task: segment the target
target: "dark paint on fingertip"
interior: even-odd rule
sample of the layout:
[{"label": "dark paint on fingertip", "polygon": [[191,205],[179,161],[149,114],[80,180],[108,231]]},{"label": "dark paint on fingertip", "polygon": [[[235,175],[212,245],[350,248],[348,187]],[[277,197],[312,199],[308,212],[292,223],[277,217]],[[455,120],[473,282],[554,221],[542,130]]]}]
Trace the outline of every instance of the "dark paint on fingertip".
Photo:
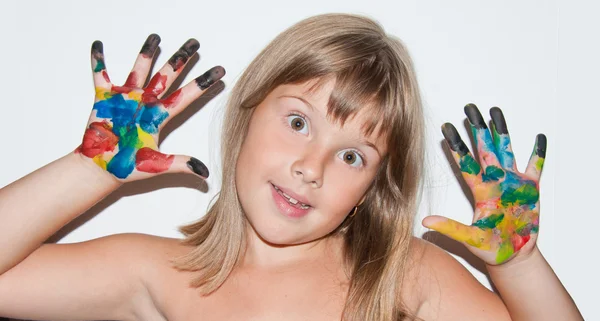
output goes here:
[{"label": "dark paint on fingertip", "polygon": [[465,144],[458,133],[455,127],[450,123],[446,123],[442,125],[442,132],[449,146],[453,151],[458,153],[461,157],[469,153],[468,147]]},{"label": "dark paint on fingertip", "polygon": [[547,140],[546,136],[543,134],[538,134],[536,138],[536,154],[541,158],[545,158],[546,154]]},{"label": "dark paint on fingertip", "polygon": [[467,104],[464,108],[464,111],[468,118],[470,123],[476,128],[479,129],[487,129],[487,126],[481,114],[475,104],[469,103],[471,104]]},{"label": "dark paint on fingertip", "polygon": [[100,72],[106,69],[104,61],[103,50],[103,43],[97,40],[93,42],[91,49],[91,54],[92,58],[96,61],[96,65],[93,70],[95,72]]},{"label": "dark paint on fingertip", "polygon": [[143,55],[147,58],[151,58],[153,56],[161,41],[161,39],[159,35],[155,34],[150,34],[152,35],[149,35],[142,47],[139,53]]},{"label": "dark paint on fingertip", "polygon": [[492,107],[490,110],[490,115],[492,119],[494,126],[495,130],[500,134],[508,134],[508,131],[505,119],[503,114],[500,108],[496,107]]},{"label": "dark paint on fingertip", "polygon": [[103,44],[101,41],[97,40],[92,43],[91,51],[92,49],[92,54],[96,54],[98,53],[103,54]]},{"label": "dark paint on fingertip", "polygon": [[208,88],[213,85],[216,81],[220,80],[225,74],[225,70],[222,66],[217,66],[212,68],[206,72],[202,75],[196,78],[195,81],[197,85],[200,89],[204,90]]},{"label": "dark paint on fingertip", "polygon": [[169,65],[173,68],[173,71],[177,71],[181,69],[187,62],[190,57],[199,49],[200,45],[197,40],[192,38],[187,41],[180,48],[168,61]]},{"label": "dark paint on fingertip", "polygon": [[189,161],[186,163],[188,167],[189,168],[195,173],[203,177],[208,178],[209,174],[209,171],[205,164],[199,160],[193,157],[191,157]]}]

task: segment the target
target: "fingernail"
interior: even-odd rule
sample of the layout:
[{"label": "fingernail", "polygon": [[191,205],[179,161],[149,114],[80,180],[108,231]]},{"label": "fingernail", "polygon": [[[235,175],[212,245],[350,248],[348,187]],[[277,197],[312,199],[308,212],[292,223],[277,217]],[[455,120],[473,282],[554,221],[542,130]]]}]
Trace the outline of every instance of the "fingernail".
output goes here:
[{"label": "fingernail", "polygon": [[470,122],[475,128],[480,129],[486,129],[487,127],[483,118],[477,107],[474,104],[470,103],[471,104],[467,104],[464,108],[464,111],[468,118]]},{"label": "fingernail", "polygon": [[202,75],[196,78],[195,81],[199,88],[203,90],[207,89],[209,87],[224,76],[225,74],[225,70],[222,66],[217,66],[212,68],[206,72]]},{"label": "fingernail", "polygon": [[508,134],[508,132],[505,119],[502,112],[500,108],[496,107],[492,107],[490,110],[490,115],[492,119],[494,126],[495,129],[498,134]]},{"label": "fingernail", "polygon": [[92,47],[92,54],[103,54],[103,44],[101,41],[97,40],[93,42]]},{"label": "fingernail", "polygon": [[209,171],[205,164],[199,160],[193,157],[191,157],[189,161],[186,163],[189,168],[195,173],[203,177],[207,178],[209,175]]},{"label": "fingernail", "polygon": [[156,34],[153,34],[149,35],[142,47],[139,53],[143,55],[147,58],[148,58],[152,57],[157,48],[161,41],[161,37]]},{"label": "fingernail", "polygon": [[172,67],[174,71],[178,71],[199,48],[200,44],[197,40],[192,38],[187,41],[180,48],[169,60],[168,62]]},{"label": "fingernail", "polygon": [[460,137],[455,127],[450,123],[446,123],[442,125],[442,132],[451,149],[456,152],[461,156],[468,154],[469,150]]},{"label": "fingernail", "polygon": [[545,135],[543,134],[538,134],[537,136],[536,149],[536,154],[541,158],[545,158],[546,154],[547,139]]},{"label": "fingernail", "polygon": [[94,72],[101,72],[101,71],[106,69],[104,61],[103,50],[103,43],[97,40],[93,42],[91,50],[91,54],[96,63],[95,67],[93,69]]}]

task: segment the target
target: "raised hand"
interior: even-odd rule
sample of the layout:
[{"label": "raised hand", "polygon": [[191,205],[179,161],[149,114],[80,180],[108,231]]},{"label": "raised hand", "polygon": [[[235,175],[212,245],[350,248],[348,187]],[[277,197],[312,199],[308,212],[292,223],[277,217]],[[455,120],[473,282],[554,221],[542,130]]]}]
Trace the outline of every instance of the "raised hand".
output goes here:
[{"label": "raised hand", "polygon": [[116,86],[112,84],[107,73],[104,60],[103,45],[99,40],[92,43],[91,58],[96,95],[95,101],[82,142],[75,152],[89,159],[121,181],[129,181],[141,179],[167,172],[190,172],[205,178],[209,175],[207,167],[198,159],[188,156],[163,154],[158,149],[159,133],[166,123],[204,93],[212,85],[224,76],[225,70],[219,66],[214,67],[188,84],[162,99],[162,96],[180,74],[191,56],[195,54],[200,44],[194,39],[188,40],[151,79],[146,87],[142,88],[149,74],[153,57],[160,42],[160,36],[153,34],[147,38],[127,79],[123,86]]},{"label": "raised hand", "polygon": [[468,226],[454,220],[440,216],[428,216],[423,221],[423,225],[464,243],[473,253],[489,264],[495,265],[504,263],[519,255],[526,255],[534,248],[539,228],[539,181],[544,162],[546,147],[546,138],[542,133],[537,136],[535,146],[527,167],[524,173],[520,173],[517,169],[504,116],[499,108],[493,107],[491,111],[493,139],[476,105],[470,104],[465,107],[465,112],[469,120],[480,162],[476,161],[452,124],[447,123],[442,126],[442,132],[464,179],[472,191],[475,202],[475,210],[472,224]]}]

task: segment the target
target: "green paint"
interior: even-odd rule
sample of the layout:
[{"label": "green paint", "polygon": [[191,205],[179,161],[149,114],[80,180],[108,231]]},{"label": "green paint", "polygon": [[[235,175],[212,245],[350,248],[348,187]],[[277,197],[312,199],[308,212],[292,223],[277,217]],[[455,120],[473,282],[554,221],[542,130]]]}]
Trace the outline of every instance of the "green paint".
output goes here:
[{"label": "green paint", "polygon": [[538,158],[538,159],[535,164],[536,169],[539,171],[541,171],[543,167],[545,158]]},{"label": "green paint", "polygon": [[497,151],[500,151],[500,143],[501,139],[500,135],[497,131],[495,127],[492,122],[492,130],[494,145]]},{"label": "green paint", "polygon": [[497,263],[501,263],[505,261],[511,257],[514,253],[514,250],[511,242],[509,241],[505,241],[501,244],[500,248],[497,253],[496,261]]},{"label": "green paint", "polygon": [[139,149],[139,148],[143,147],[143,142],[139,139],[137,131],[137,127],[131,128],[121,127],[120,129],[119,127],[120,134],[119,136],[121,137],[119,143],[120,148],[124,147],[131,147]]},{"label": "green paint", "polygon": [[501,178],[504,177],[505,173],[502,169],[496,166],[492,165],[491,165],[486,168],[485,173],[482,177],[482,181],[484,182],[493,181],[497,181]]},{"label": "green paint", "polygon": [[472,224],[474,226],[478,227],[482,229],[490,229],[494,228],[502,221],[504,217],[503,213],[499,214],[493,214],[487,217],[485,217],[479,220]]},{"label": "green paint", "polygon": [[105,69],[105,65],[103,60],[97,60],[97,63],[95,69],[94,67],[94,72],[99,72]]},{"label": "green paint", "polygon": [[459,164],[461,171],[467,173],[474,175],[476,175],[480,173],[481,169],[480,165],[476,162],[470,154],[467,154],[461,158]]},{"label": "green paint", "polygon": [[501,198],[501,202],[504,207],[515,205],[535,204],[539,199],[539,192],[535,186],[529,184],[525,184],[516,189],[509,188],[502,194]]}]

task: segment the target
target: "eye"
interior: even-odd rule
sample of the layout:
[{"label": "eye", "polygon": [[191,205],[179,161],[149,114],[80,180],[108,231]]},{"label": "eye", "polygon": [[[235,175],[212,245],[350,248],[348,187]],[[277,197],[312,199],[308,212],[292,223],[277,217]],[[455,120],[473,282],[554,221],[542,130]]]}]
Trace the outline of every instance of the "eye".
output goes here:
[{"label": "eye", "polygon": [[[308,128],[306,124],[306,121],[304,117],[298,114],[289,114],[291,115],[287,116],[287,121],[290,126],[291,126],[292,130],[300,132],[305,129],[308,130]],[[307,132],[303,133],[307,135]]]},{"label": "eye", "polygon": [[359,168],[364,166],[364,164],[363,157],[356,151],[352,150],[348,150],[344,152],[340,152],[341,159],[346,163],[351,166]]}]

